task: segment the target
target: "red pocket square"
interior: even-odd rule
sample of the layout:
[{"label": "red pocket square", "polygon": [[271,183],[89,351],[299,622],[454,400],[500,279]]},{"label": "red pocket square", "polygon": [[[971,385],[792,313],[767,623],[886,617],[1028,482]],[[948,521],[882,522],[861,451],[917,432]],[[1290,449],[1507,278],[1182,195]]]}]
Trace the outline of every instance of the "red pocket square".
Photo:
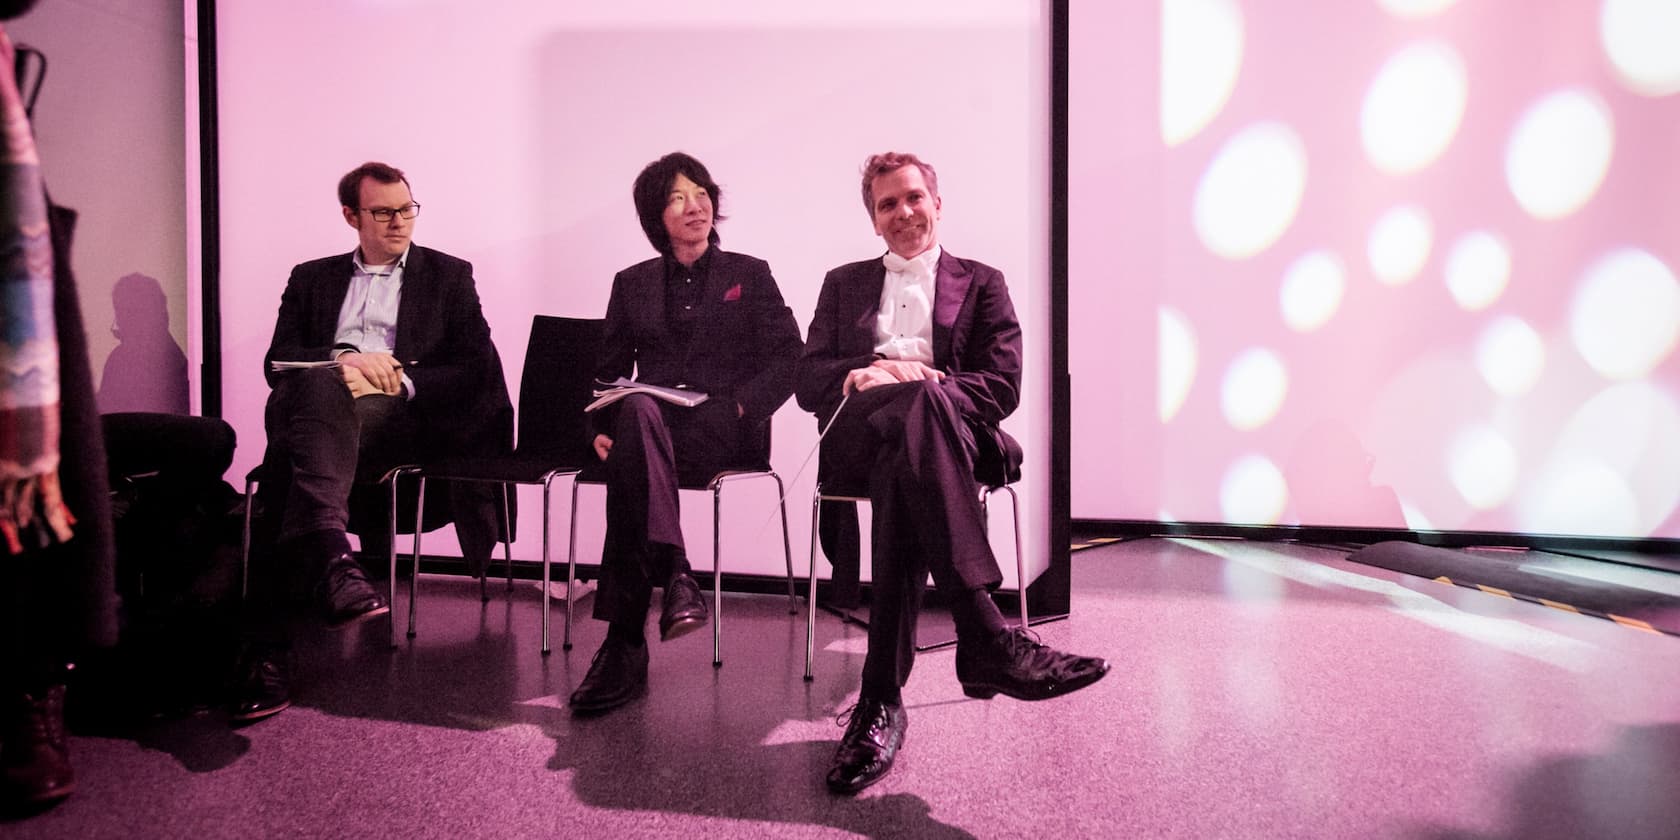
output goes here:
[{"label": "red pocket square", "polygon": [[735,284],[726,291],[723,298],[724,302],[736,301],[740,299],[742,290],[740,284]]}]

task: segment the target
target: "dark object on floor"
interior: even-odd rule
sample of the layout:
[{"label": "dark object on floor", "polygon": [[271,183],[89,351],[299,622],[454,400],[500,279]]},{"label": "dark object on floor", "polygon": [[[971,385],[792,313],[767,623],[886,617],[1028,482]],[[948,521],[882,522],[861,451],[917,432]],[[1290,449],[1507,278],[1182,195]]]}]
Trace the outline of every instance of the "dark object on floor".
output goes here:
[{"label": "dark object on floor", "polygon": [[1000,693],[1019,700],[1031,701],[1042,700],[1067,694],[1094,683],[1109,671],[1109,663],[1100,658],[1079,656],[1060,652],[1040,643],[1030,631],[1020,628],[1006,628],[988,650],[974,651],[959,642],[956,659],[956,673],[966,696],[988,699]]},{"label": "dark object on floor", "polygon": [[835,793],[855,794],[883,778],[890,770],[903,743],[907,726],[907,715],[901,703],[890,703],[862,697],[846,714],[851,716],[826,778],[827,787]]},{"label": "dark object on floor", "polygon": [[659,623],[661,641],[669,641],[706,626],[709,612],[697,582],[687,573],[673,576],[665,588],[663,595],[663,605]]},{"label": "dark object on floor", "polygon": [[1633,569],[1619,564],[1535,550],[1455,550],[1390,540],[1368,546],[1349,555],[1350,560],[1407,574],[1459,585],[1597,617],[1656,632],[1680,636],[1680,596],[1611,581],[1629,574],[1661,577],[1661,572]]},{"label": "dark object on floor", "polygon": [[620,706],[646,694],[649,654],[647,645],[631,645],[609,637],[594,656],[590,669],[568,701],[574,712],[588,714],[603,712]]},{"label": "dark object on floor", "polygon": [[119,647],[108,655],[85,659],[78,671],[74,717],[80,722],[84,713],[124,720],[152,714],[176,714],[221,704],[225,696],[226,677],[234,656],[235,623],[240,590],[239,539],[243,511],[239,495],[222,478],[235,449],[234,429],[219,419],[160,414],[118,413],[101,418],[109,452],[117,560],[116,575],[124,606]]},{"label": "dark object on floor", "polygon": [[0,771],[4,787],[0,791],[7,806],[48,804],[64,798],[75,790],[76,782],[69,758],[64,716],[65,685],[59,684],[48,688],[37,696],[22,694],[5,698],[4,722],[0,737],[4,739],[0,752]]}]

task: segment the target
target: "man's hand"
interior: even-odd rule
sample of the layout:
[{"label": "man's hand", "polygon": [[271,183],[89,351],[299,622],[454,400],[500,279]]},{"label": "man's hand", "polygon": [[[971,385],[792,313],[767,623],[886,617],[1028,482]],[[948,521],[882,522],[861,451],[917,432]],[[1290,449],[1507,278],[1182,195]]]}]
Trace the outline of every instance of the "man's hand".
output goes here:
[{"label": "man's hand", "polygon": [[919,361],[886,359],[876,359],[870,367],[886,371],[893,376],[894,380],[900,382],[918,381],[931,379],[935,381],[940,381],[946,376],[945,372],[929,366]]},{"label": "man's hand", "polygon": [[613,443],[611,438],[603,434],[598,434],[593,441],[593,448],[599,459],[603,461],[607,458]]},{"label": "man's hand", "polygon": [[389,353],[370,353],[348,352],[338,356],[337,360],[345,374],[345,382],[349,382],[349,371],[353,369],[359,372],[366,381],[380,392],[394,396],[400,394],[401,380],[401,364]]},{"label": "man's hand", "polygon": [[359,398],[364,396],[383,393],[372,385],[362,373],[356,368],[341,365],[340,373],[353,398]]},{"label": "man's hand", "polygon": [[848,395],[854,391],[864,391],[877,386],[902,382],[930,380],[941,381],[945,376],[944,372],[917,361],[877,359],[869,367],[854,369],[848,373],[843,384],[843,393]]}]

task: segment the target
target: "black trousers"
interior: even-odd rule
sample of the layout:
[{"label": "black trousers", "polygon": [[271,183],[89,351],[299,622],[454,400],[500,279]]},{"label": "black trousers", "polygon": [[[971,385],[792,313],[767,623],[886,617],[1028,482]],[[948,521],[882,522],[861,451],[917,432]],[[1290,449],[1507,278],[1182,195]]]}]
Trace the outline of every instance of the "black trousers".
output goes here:
[{"label": "black trousers", "polygon": [[644,620],[655,582],[663,584],[677,567],[686,569],[686,553],[682,534],[678,491],[680,487],[702,487],[710,478],[736,461],[742,431],[733,400],[713,399],[692,408],[678,406],[638,393],[617,402],[612,423],[612,447],[603,466],[607,486],[606,523],[599,588],[595,597],[594,618],[611,622],[638,623]]},{"label": "black trousers", "polygon": [[856,491],[866,487],[872,514],[872,606],[863,680],[864,690],[904,686],[913,667],[917,621],[928,574],[947,595],[997,587],[1003,579],[987,538],[972,465],[978,448],[972,433],[938,383],[927,381],[886,385],[854,393],[833,420],[820,452],[819,470],[825,487]]}]

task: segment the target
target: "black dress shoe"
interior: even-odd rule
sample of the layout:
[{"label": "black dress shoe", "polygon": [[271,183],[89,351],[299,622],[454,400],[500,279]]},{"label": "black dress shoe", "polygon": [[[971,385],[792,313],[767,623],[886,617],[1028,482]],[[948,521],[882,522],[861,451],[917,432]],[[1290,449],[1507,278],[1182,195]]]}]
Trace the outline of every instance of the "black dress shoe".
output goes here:
[{"label": "black dress shoe", "polygon": [[709,616],[709,611],[698,584],[690,575],[683,573],[673,577],[664,589],[663,606],[659,622],[661,641],[669,641],[705,626]]},{"label": "black dress shoe", "polygon": [[1069,693],[1094,683],[1109,671],[1109,663],[1100,658],[1071,655],[1054,650],[1038,642],[1034,635],[1022,628],[1010,628],[1001,632],[992,643],[979,651],[959,645],[956,658],[957,675],[965,694],[971,697],[988,699],[1000,693],[1016,699],[1032,701],[1047,699]]},{"label": "black dress shoe", "polygon": [[75,790],[76,782],[69,760],[67,738],[64,722],[64,685],[53,685],[38,695],[22,694],[6,698],[4,711],[3,746],[0,750],[0,774],[5,798],[13,803],[43,806],[64,798]]},{"label": "black dress shoe", "polygon": [[593,658],[589,671],[569,699],[569,704],[575,713],[599,713],[615,708],[641,696],[646,692],[649,653],[646,644],[632,646],[609,637],[602,645]]},{"label": "black dress shoe", "polygon": [[236,723],[249,723],[264,719],[284,710],[290,706],[290,687],[288,657],[284,652],[253,649],[241,656],[228,712],[230,720]]},{"label": "black dress shoe", "polygon": [[890,770],[904,739],[907,723],[907,715],[901,703],[891,703],[860,697],[859,702],[848,711],[849,721],[826,778],[827,788],[836,793],[855,794],[884,777]]},{"label": "black dress shoe", "polygon": [[341,628],[390,612],[385,597],[370,582],[366,573],[350,554],[346,553],[329,558],[319,585],[318,598],[330,627]]}]

